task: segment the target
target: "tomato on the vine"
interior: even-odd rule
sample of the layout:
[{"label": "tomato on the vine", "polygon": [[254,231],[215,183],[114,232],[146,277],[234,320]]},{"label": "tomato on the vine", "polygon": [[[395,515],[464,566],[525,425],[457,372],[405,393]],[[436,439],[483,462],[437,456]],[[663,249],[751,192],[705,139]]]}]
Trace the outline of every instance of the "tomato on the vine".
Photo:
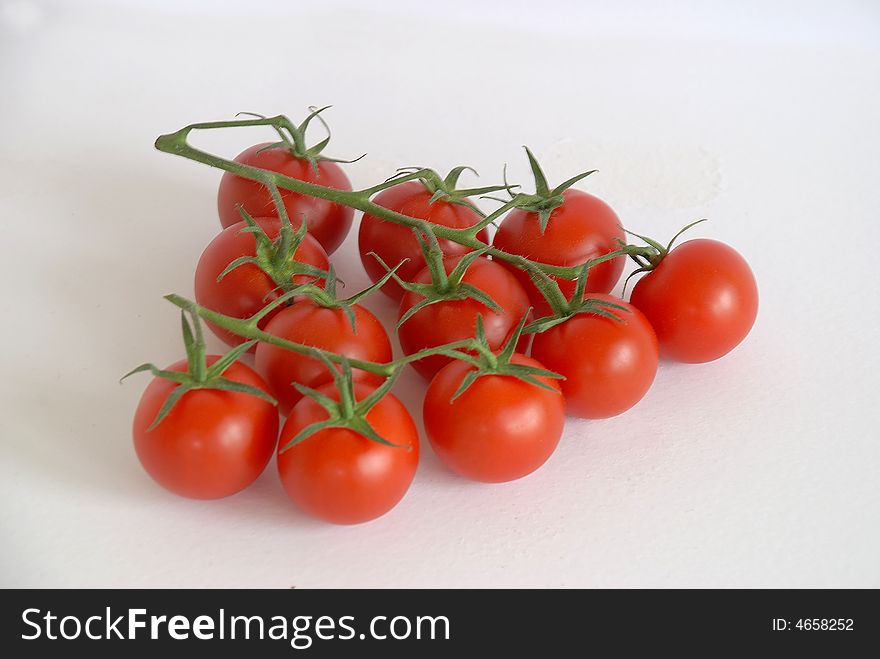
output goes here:
[{"label": "tomato on the vine", "polygon": [[[281,310],[267,325],[264,331],[279,338],[334,352],[349,358],[375,362],[389,362],[392,358],[391,346],[386,332],[380,321],[369,311],[357,304],[350,306],[355,318],[354,329],[344,309],[324,307],[311,300],[301,300]],[[296,383],[315,389],[331,381],[332,375],[327,366],[314,357],[296,353],[261,341],[256,348],[255,362],[257,370],[263,375],[278,400],[281,413],[286,415],[303,395],[292,386]],[[376,384],[381,383],[381,377],[359,369],[354,369],[355,379]]]},{"label": "tomato on the vine", "polygon": [[[257,240],[253,232],[243,230],[247,228],[246,222],[242,221],[228,227],[219,233],[205,249],[200,258],[195,273],[195,299],[199,305],[232,317],[246,319],[258,312],[283,293],[270,274],[254,263],[246,263],[228,272],[218,281],[219,277],[232,262],[243,257],[257,257]],[[294,261],[325,271],[330,267],[327,254],[315,238],[306,232],[293,254]],[[277,238],[281,225],[277,218],[255,218],[256,223],[271,241]],[[240,344],[245,340],[235,334],[208,322],[209,326],[217,336],[230,345]],[[290,279],[296,285],[312,282],[322,287],[324,281],[308,274],[295,274]],[[260,320],[259,325],[262,329],[281,308],[277,308]]]},{"label": "tomato on the vine", "polygon": [[[522,477],[542,466],[556,448],[562,434],[565,416],[565,402],[554,379],[536,376],[549,390],[510,375],[485,374],[478,377],[456,399],[455,394],[468,374],[474,370],[474,366],[462,361],[453,361],[438,372],[429,385],[423,404],[424,423],[427,437],[440,460],[456,473],[471,479],[487,482],[504,482]],[[510,360],[512,364],[543,368],[540,362],[515,352]]]},{"label": "tomato on the vine", "polygon": [[[274,146],[270,143],[261,143],[248,148],[235,158],[235,162],[279,173],[292,178],[340,190],[351,191],[350,181],[338,164],[329,160],[296,157],[287,146]],[[353,209],[344,205],[283,189],[279,189],[287,213],[296,228],[304,218],[310,232],[321,244],[329,255],[340,246],[350,229],[353,217]],[[221,180],[218,195],[218,207],[221,223],[225,228],[241,221],[239,204],[253,217],[277,216],[277,210],[268,188],[259,182],[243,178],[226,171]]]},{"label": "tomato on the vine", "polygon": [[[619,242],[626,239],[617,216],[610,206],[597,197],[579,190],[567,189],[562,194],[564,201],[550,213],[543,230],[538,212],[518,208],[513,210],[504,218],[492,242],[498,249],[542,263],[559,266],[576,266],[619,249]],[[609,293],[617,283],[623,270],[625,257],[619,256],[591,267],[586,285],[586,292]],[[549,310],[547,303],[526,272],[511,265],[507,265],[528,292],[537,316],[545,315]],[[575,288],[575,281],[554,277],[565,296],[570,298]]]},{"label": "tomato on the vine", "polygon": [[[509,270],[498,263],[481,256],[475,259],[468,267],[461,282],[481,291],[498,305],[499,310],[493,310],[482,302],[472,298],[441,300],[420,309],[398,327],[398,335],[403,352],[409,355],[424,349],[475,337],[477,316],[482,316],[486,335],[492,350],[500,349],[520,320],[529,313],[529,299],[522,287]],[[412,367],[424,377],[430,378],[452,359],[441,355],[432,355],[414,362]],[[400,318],[425,298],[415,292],[407,291],[401,301],[398,317]],[[433,281],[430,269],[426,267],[413,278],[413,283],[429,284]],[[443,266],[447,274],[453,270],[462,256],[443,258]]]},{"label": "tomato on the vine", "polygon": [[[378,281],[387,271],[371,253],[375,253],[388,265],[392,267],[406,260],[395,272],[403,281],[410,281],[426,264],[419,244],[411,228],[365,213],[359,225],[359,251],[364,268],[372,281]],[[458,229],[471,227],[479,223],[481,216],[472,208],[464,204],[442,198],[431,201],[432,193],[422,182],[412,181],[384,190],[373,199],[374,203],[393,211],[437,225]],[[440,248],[448,256],[464,255],[472,249],[452,241],[437,238]],[[395,300],[400,300],[405,292],[394,280],[390,280],[380,289]],[[475,237],[488,244],[488,232],[482,228]]]},{"label": "tomato on the vine", "polygon": [[618,320],[587,312],[575,314],[567,320],[535,335],[530,354],[549,369],[566,376],[561,385],[569,413],[579,417],[597,419],[615,416],[630,408],[643,398],[655,378],[659,356],[657,339],[649,322],[636,308],[613,296],[593,293],[588,298],[610,302],[626,309],[608,309]]},{"label": "tomato on the vine", "polygon": [[648,318],[656,333],[662,355],[676,361],[692,363],[710,362],[726,354],[739,344],[750,331],[756,318],[758,306],[758,292],[755,278],[745,259],[734,249],[719,241],[707,239],[695,239],[683,243],[672,249],[634,286],[630,302]]},{"label": "tomato on the vine", "polygon": [[[386,513],[402,499],[411,484],[418,464],[419,450],[418,431],[408,411],[395,396],[386,393],[364,418],[382,438],[397,446],[381,444],[350,429],[332,427],[321,430],[282,452],[284,446],[310,425],[328,419],[328,412],[310,397],[303,397],[292,409],[281,431],[277,464],[282,483],[289,497],[305,512],[320,519],[339,524],[355,524],[368,521]],[[362,400],[376,389],[366,383],[354,383],[354,392],[356,400]],[[330,384],[318,389],[319,393],[338,401],[340,396],[336,385]]]},{"label": "tomato on the vine", "polygon": [[[181,396],[160,423],[150,429],[160,410],[178,384],[171,380],[159,377],[152,380],[141,397],[133,420],[133,436],[136,453],[145,470],[158,483],[174,493],[191,498],[212,499],[231,495],[250,485],[262,472],[274,452],[278,435],[279,417],[275,405],[248,393],[207,388],[189,390]],[[270,393],[266,384],[250,367],[236,361],[222,373],[226,379]],[[187,369],[188,362],[184,360],[170,366],[165,370],[184,373]],[[218,360],[219,356],[208,356],[206,362],[209,367]]]}]

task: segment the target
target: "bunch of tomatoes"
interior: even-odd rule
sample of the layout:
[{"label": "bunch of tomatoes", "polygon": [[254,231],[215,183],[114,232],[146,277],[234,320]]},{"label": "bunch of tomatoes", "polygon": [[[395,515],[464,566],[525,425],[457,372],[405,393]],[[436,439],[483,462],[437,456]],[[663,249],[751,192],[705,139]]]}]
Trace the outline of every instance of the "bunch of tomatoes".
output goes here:
[{"label": "bunch of tomatoes", "polygon": [[[138,404],[133,430],[136,453],[150,477],[172,492],[194,498],[223,498],[255,482],[273,456],[286,493],[305,513],[333,523],[352,524],[376,518],[393,508],[410,488],[419,460],[419,434],[410,412],[391,392],[398,374],[410,366],[429,382],[421,411],[427,438],[440,461],[464,478],[498,483],[520,478],[543,466],[561,439],[566,415],[593,420],[622,414],[640,401],[653,383],[660,358],[691,363],[710,362],[728,353],[746,337],[757,315],[758,297],[755,279],[745,260],[727,244],[705,238],[665,244],[635,234],[645,245],[631,245],[616,213],[602,199],[571,187],[590,171],[551,188],[533,155],[527,150],[536,190],[529,195],[508,184],[463,190],[457,186],[466,167],[457,167],[444,178],[429,169],[409,169],[372,188],[354,192],[341,163],[321,155],[328,140],[306,147],[306,127],[323,110],[315,110],[298,127],[282,116],[192,125],[157,140],[158,149],[224,169],[217,200],[222,229],[204,250],[195,269],[195,301],[168,296],[181,310],[186,358],[162,370],[148,363],[134,370],[155,374]],[[191,130],[255,125],[274,127],[280,140],[254,145],[230,161],[197,150],[186,142]],[[349,297],[339,298],[331,256],[352,229],[355,210],[362,211],[358,231],[359,256],[374,285]],[[378,291],[400,303],[395,331],[405,357],[394,361],[388,329],[360,302]],[[629,257],[637,263],[630,301],[611,295]],[[202,322],[232,348],[224,355],[206,355]],[[475,205],[475,198],[504,192],[501,207],[487,216]]]}]

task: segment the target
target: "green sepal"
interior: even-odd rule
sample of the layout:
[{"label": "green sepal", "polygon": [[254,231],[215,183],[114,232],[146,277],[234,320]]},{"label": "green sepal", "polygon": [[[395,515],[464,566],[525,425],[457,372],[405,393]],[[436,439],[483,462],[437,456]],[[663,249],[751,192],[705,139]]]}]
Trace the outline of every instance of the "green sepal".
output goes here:
[{"label": "green sepal", "polygon": [[459,188],[458,183],[462,174],[467,171],[478,177],[478,173],[474,168],[464,165],[453,167],[445,177],[441,177],[437,172],[429,168],[409,167],[399,169],[397,176],[405,175],[416,172],[422,172],[418,179],[431,194],[429,202],[432,204],[439,200],[455,204],[464,205],[476,212],[481,218],[485,215],[469,198],[494,192],[506,190],[510,194],[519,186],[511,185],[505,180],[503,184],[465,188]]},{"label": "green sepal", "polygon": [[277,405],[277,400],[272,396],[258,387],[220,377],[219,377],[198,388],[203,389],[210,389],[228,391],[238,393],[243,393],[251,395],[261,399],[269,403],[274,406]]},{"label": "green sepal", "polygon": [[147,432],[151,431],[161,423],[171,410],[180,400],[185,394],[193,389],[194,385],[190,383],[182,383],[175,387],[170,393],[163,403],[158,412],[151,425],[147,428]]},{"label": "green sepal", "polygon": [[535,188],[535,193],[531,195],[520,194],[516,200],[516,207],[526,211],[537,214],[541,233],[543,236],[553,211],[564,203],[563,193],[576,183],[597,171],[591,170],[577,174],[551,189],[547,181],[546,177],[534,155],[528,147],[524,146],[534,180]]},{"label": "green sepal", "polygon": [[461,257],[447,275],[444,265],[444,255],[435,236],[429,226],[425,226],[422,230],[414,229],[414,233],[422,251],[432,279],[431,284],[407,282],[391,272],[388,266],[378,254],[370,253],[396,282],[402,288],[423,298],[402,314],[397,323],[398,328],[424,308],[440,302],[473,299],[496,313],[503,312],[502,308],[488,294],[472,285],[462,281],[469,267],[479,258],[485,255],[489,247],[469,252]]},{"label": "green sepal", "polygon": [[353,332],[357,333],[356,315],[352,307],[381,288],[391,277],[395,276],[396,270],[404,264],[405,260],[391,268],[387,268],[386,274],[372,285],[358,292],[347,298],[339,298],[337,294],[337,287],[338,279],[332,264],[324,275],[325,285],[323,289],[312,282],[295,285],[273,300],[269,302],[259,311],[245,321],[256,327],[258,322],[278,307],[291,302],[295,298],[308,299],[318,306],[331,309],[341,309],[349,321]]},{"label": "green sepal", "polygon": [[522,364],[516,364],[511,361],[515,353],[517,344],[522,335],[531,309],[521,319],[501,350],[496,354],[492,351],[488,343],[481,314],[477,316],[474,345],[477,355],[476,360],[466,360],[476,368],[467,372],[449,402],[452,403],[469,389],[478,378],[489,375],[505,376],[517,378],[531,385],[559,393],[559,390],[540,381],[539,377],[558,379],[565,379],[562,375],[546,369]]},{"label": "green sepal", "polygon": [[380,386],[358,403],[355,398],[352,370],[349,360],[343,357],[340,370],[320,351],[315,350],[311,353],[313,357],[323,362],[330,371],[340,397],[339,402],[316,390],[298,383],[294,383],[295,388],[302,394],[312,399],[327,412],[328,418],[305,427],[283,446],[278,450],[281,454],[304,440],[323,430],[334,428],[348,429],[372,441],[395,448],[412,448],[396,444],[382,437],[366,420],[366,416],[373,407],[389,393],[399,374],[401,369],[395,369]]},{"label": "green sepal", "polygon": [[190,309],[195,331],[186,318],[186,313],[182,308],[181,313],[182,334],[187,358],[187,371],[183,372],[160,369],[151,363],[142,364],[123,376],[121,382],[131,375],[141,372],[150,371],[154,377],[170,380],[176,384],[160,408],[147,431],[151,430],[158,426],[187,392],[202,389],[222,390],[255,396],[273,405],[277,405],[276,399],[258,387],[231,380],[223,377],[226,370],[257,342],[253,340],[245,342],[233,348],[219,358],[209,367],[206,360],[204,337],[199,316]]},{"label": "green sepal", "polygon": [[590,314],[600,316],[616,322],[624,322],[623,318],[613,311],[631,313],[630,309],[623,305],[601,299],[586,297],[578,304],[572,306],[571,310],[560,315],[553,315],[537,319],[528,324],[525,329],[526,333],[535,334],[542,333],[554,327],[567,321],[578,314]]},{"label": "green sepal", "polygon": [[272,184],[269,188],[274,201],[281,225],[279,235],[274,239],[270,239],[264,230],[242,206],[237,207],[246,225],[239,232],[253,234],[255,241],[255,255],[238,257],[228,264],[215,280],[219,282],[231,272],[244,265],[251,264],[257,267],[269,277],[282,292],[287,292],[298,286],[292,281],[295,276],[308,276],[318,280],[326,279],[328,273],[314,266],[296,260],[295,255],[307,232],[307,226],[304,220],[294,231],[277,187]]},{"label": "green sepal", "polygon": [[259,267],[259,263],[255,257],[246,256],[242,256],[235,259],[227,265],[225,269],[217,276],[216,281],[218,283],[232,271],[246,264],[253,264]]},{"label": "green sepal", "polygon": [[258,343],[256,340],[249,340],[234,347],[209,366],[207,372],[208,378],[214,377],[218,377],[251,348]]},{"label": "green sepal", "polygon": [[119,381],[121,383],[132,375],[142,372],[150,371],[154,376],[180,383],[186,382],[189,378],[188,374],[184,372],[163,370],[150,363],[144,363],[133,369],[121,377]]},{"label": "green sepal", "polygon": [[680,236],[693,227],[703,222],[708,221],[707,218],[702,218],[686,225],[677,232],[665,246],[655,240],[643,235],[624,229],[626,233],[639,239],[646,243],[649,247],[643,247],[621,243],[621,252],[629,256],[639,267],[628,275],[624,282],[623,291],[624,295],[630,279],[643,272],[649,272],[657,267],[672,249],[675,242]]}]

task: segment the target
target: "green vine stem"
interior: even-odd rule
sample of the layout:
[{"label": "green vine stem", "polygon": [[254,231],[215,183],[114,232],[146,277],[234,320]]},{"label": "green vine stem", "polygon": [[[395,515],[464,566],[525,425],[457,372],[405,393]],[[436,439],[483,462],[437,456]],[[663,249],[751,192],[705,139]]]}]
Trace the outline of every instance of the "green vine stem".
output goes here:
[{"label": "green vine stem", "polygon": [[278,305],[283,304],[291,297],[300,293],[295,289],[276,299],[261,311],[247,319],[240,319],[222,314],[199,305],[177,294],[166,295],[166,299],[176,306],[190,313],[247,339],[267,343],[299,354],[326,359],[335,364],[341,364],[346,360],[351,367],[372,373],[387,378],[394,375],[407,364],[432,355],[442,355],[454,358],[469,360],[471,356],[462,351],[468,350],[473,351],[478,350],[476,338],[463,340],[423,350],[390,362],[382,363],[356,359],[348,359],[337,353],[290,341],[268,333],[258,327],[259,320]]},{"label": "green vine stem", "polygon": [[[422,221],[380,206],[371,201],[370,197],[381,191],[411,180],[434,181],[439,188],[445,183],[432,169],[421,169],[395,177],[383,183],[357,191],[337,190],[223,158],[193,147],[188,140],[191,131],[241,127],[268,126],[276,130],[287,129],[293,124],[284,115],[272,117],[197,123],[186,126],[175,132],[159,136],[154,145],[160,151],[205,164],[263,184],[270,188],[274,186],[348,206],[388,221],[418,229],[423,225]],[[544,273],[566,279],[576,279],[582,266],[559,266],[531,261],[521,256],[510,254],[485,243],[476,237],[479,231],[500,218],[504,213],[513,208],[534,203],[534,196],[519,193],[475,226],[464,228],[453,228],[436,225],[430,228],[436,236],[485,253],[522,269],[538,268]]]}]

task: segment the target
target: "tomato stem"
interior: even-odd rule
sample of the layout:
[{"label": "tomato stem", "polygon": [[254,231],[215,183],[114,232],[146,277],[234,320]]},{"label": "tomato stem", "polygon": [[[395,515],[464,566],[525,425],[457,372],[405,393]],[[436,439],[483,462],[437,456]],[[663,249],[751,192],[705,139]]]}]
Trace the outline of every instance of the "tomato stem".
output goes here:
[{"label": "tomato stem", "polygon": [[[171,294],[164,297],[176,306],[190,313],[194,318],[199,317],[250,341],[248,347],[257,341],[270,344],[299,354],[319,357],[335,364],[341,364],[346,361],[354,368],[388,378],[398,372],[406,365],[430,356],[439,355],[472,361],[472,357],[463,351],[478,351],[477,339],[466,339],[423,350],[390,362],[374,362],[357,359],[349,359],[344,356],[328,350],[321,349],[287,340],[268,333],[258,327],[257,322],[265,313],[265,309],[248,319],[240,319],[208,309],[176,294]],[[284,296],[273,301],[273,304],[284,304]],[[286,295],[301,295],[297,289]]]},{"label": "tomato stem", "polygon": [[[281,174],[220,157],[198,149],[189,144],[188,139],[191,131],[238,127],[268,126],[276,128],[287,128],[292,125],[284,115],[272,117],[196,123],[186,126],[175,132],[159,136],[154,145],[160,151],[205,164],[269,186],[273,184],[278,187],[309,196],[341,204],[397,224],[418,228],[424,221],[385,208],[369,200],[373,194],[407,181],[419,179],[437,180],[441,186],[443,182],[433,170],[423,169],[393,177],[384,183],[357,191],[340,190],[304,181]],[[485,243],[477,238],[477,232],[492,222],[509,209],[535,203],[535,195],[516,194],[505,206],[503,211],[493,213],[475,226],[460,229],[432,224],[431,229],[436,236],[476,250],[483,250],[492,257],[509,262],[517,267],[522,267],[523,257],[511,254]],[[576,279],[580,266],[560,266],[536,262],[529,263],[546,273],[565,279]],[[560,185],[551,192],[560,194]],[[574,177],[571,182],[580,178]]]},{"label": "tomato stem", "polygon": [[182,330],[187,358],[187,368],[189,374],[196,383],[204,383],[207,378],[206,349],[201,322],[198,316],[192,315],[194,331],[187,320],[185,312],[181,311]]},{"label": "tomato stem", "polygon": [[233,348],[208,367],[204,339],[199,318],[191,312],[195,333],[186,318],[187,309],[182,308],[181,312],[183,337],[187,359],[187,370],[183,372],[160,369],[151,363],[145,363],[135,368],[121,378],[120,382],[135,373],[150,371],[155,377],[166,379],[176,384],[158,411],[147,431],[154,429],[170,412],[187,392],[199,389],[212,389],[243,393],[255,396],[273,405],[277,405],[277,400],[258,387],[222,377],[224,372],[248,350],[255,345],[257,341],[247,341]]},{"label": "tomato stem", "polygon": [[629,245],[621,242],[620,252],[629,256],[639,267],[630,273],[624,282],[623,290],[625,291],[630,280],[638,274],[651,271],[658,266],[672,249],[674,244],[679,237],[687,231],[698,224],[707,221],[707,218],[702,218],[686,225],[677,232],[665,246],[649,237],[624,229],[625,232],[645,242],[647,246]]}]

